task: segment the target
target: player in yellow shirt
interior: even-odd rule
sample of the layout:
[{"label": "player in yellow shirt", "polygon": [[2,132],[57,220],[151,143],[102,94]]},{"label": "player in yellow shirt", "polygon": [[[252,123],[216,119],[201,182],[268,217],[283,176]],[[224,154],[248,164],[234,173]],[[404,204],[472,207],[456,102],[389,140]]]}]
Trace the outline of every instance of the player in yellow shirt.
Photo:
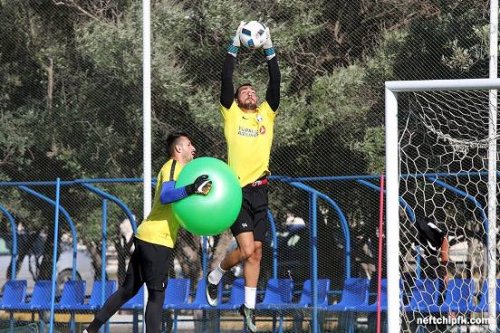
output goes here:
[{"label": "player in yellow shirt", "polygon": [[224,273],[240,262],[244,263],[245,293],[245,302],[240,308],[240,313],[244,318],[247,329],[252,332],[256,332],[256,327],[253,312],[255,306],[257,285],[260,273],[260,264],[262,256],[262,247],[267,231],[268,188],[269,162],[274,130],[275,113],[279,107],[280,99],[280,85],[281,77],[275,51],[267,27],[268,38],[263,47],[267,61],[269,76],[269,82],[265,99],[260,105],[254,88],[248,83],[239,86],[233,95],[233,74],[235,61],[240,45],[239,35],[244,23],[243,21],[238,28],[232,43],[228,48],[222,74],[222,80],[220,102],[220,109],[224,122],[224,130],[228,151],[228,164],[238,176],[243,192],[243,199],[241,211],[231,230],[237,241],[238,248],[227,254],[215,270],[207,275],[207,301],[214,307],[217,303],[217,287]]},{"label": "player in yellow shirt", "polygon": [[145,316],[146,329],[147,333],[159,333],[161,329],[161,318],[168,273],[169,261],[177,236],[179,225],[172,212],[171,203],[182,199],[193,194],[207,195],[212,185],[207,175],[201,175],[192,184],[175,189],[175,182],[184,165],[193,159],[195,153],[195,149],[186,133],[176,132],[168,136],[167,145],[170,158],[163,166],[158,174],[152,210],[148,216],[140,225],[134,238],[135,249],[130,260],[124,282],[116,292],[109,297],[101,309],[83,333],[95,333],[126,302],[136,294],[145,282],[148,289],[148,299]]}]

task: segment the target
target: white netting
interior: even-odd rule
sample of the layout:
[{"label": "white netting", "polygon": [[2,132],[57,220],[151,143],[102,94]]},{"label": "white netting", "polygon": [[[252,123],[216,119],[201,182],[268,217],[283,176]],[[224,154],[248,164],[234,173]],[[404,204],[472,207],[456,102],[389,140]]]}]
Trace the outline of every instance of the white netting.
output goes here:
[{"label": "white netting", "polygon": [[[486,318],[482,288],[487,277],[486,242],[487,238],[488,156],[488,145],[492,139],[488,137],[489,111],[489,92],[485,90],[465,91],[442,91],[418,92],[401,94],[398,102],[401,167],[400,194],[409,207],[401,216],[400,230],[401,274],[405,291],[403,301],[406,305],[402,315],[404,332],[440,332],[459,325],[481,331],[486,330],[488,325],[471,325],[478,323],[478,318]],[[438,246],[432,236],[439,235],[434,226],[442,230],[449,243],[449,263],[443,263],[447,256],[442,250],[447,245],[440,240]]]}]

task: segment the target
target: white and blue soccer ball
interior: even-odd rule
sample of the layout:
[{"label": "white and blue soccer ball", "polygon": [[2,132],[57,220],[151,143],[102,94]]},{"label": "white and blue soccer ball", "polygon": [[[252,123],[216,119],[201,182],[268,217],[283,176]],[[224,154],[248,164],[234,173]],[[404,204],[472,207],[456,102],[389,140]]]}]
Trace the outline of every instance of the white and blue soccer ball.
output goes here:
[{"label": "white and blue soccer ball", "polygon": [[257,49],[262,47],[267,38],[267,34],[265,25],[257,21],[249,21],[243,26],[240,34],[240,38],[241,44],[245,47],[252,49]]}]

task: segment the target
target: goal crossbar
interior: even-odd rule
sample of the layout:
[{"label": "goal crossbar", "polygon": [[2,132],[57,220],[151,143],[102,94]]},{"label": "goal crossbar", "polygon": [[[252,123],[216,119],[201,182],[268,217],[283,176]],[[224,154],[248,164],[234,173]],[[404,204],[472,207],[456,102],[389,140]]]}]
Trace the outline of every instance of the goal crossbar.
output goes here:
[{"label": "goal crossbar", "polygon": [[[456,80],[420,80],[398,81],[389,81],[385,82],[386,93],[388,91],[393,93],[402,92],[420,91],[443,90],[453,90],[476,89],[500,89],[500,79],[458,79]],[[386,112],[387,110],[387,104],[386,106]]]}]

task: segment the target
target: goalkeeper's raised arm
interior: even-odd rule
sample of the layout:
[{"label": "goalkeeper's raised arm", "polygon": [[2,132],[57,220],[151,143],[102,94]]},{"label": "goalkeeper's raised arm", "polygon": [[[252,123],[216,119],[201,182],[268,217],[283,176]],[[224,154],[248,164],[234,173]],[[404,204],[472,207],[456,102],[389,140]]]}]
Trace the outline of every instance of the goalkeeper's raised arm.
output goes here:
[{"label": "goalkeeper's raised arm", "polygon": [[[246,86],[251,86],[251,84],[246,83],[239,86],[235,93],[234,91],[233,74],[237,55],[240,49],[241,45],[239,37],[242,28],[245,22],[241,21],[239,26],[227,49],[227,52],[223,67],[221,78],[221,86],[220,103],[224,108],[229,109],[234,101],[238,99],[238,95],[241,87]],[[267,38],[263,46],[263,51],[268,63],[269,80],[266,95],[266,100],[273,111],[277,111],[280,103],[280,92],[281,74],[279,68],[275,49],[274,49],[269,28],[266,28]],[[244,105],[239,106],[244,108]]]},{"label": "goalkeeper's raised arm", "polygon": [[280,92],[281,74],[279,68],[275,50],[272,43],[271,36],[269,28],[266,28],[267,32],[267,39],[263,46],[264,52],[268,63],[269,81],[267,90],[266,95],[266,100],[273,111],[277,111],[280,103]]},{"label": "goalkeeper's raised arm", "polygon": [[221,87],[220,104],[226,108],[229,109],[234,100],[234,91],[233,76],[235,61],[237,55],[241,46],[240,38],[239,36],[241,32],[242,28],[245,23],[244,21],[241,21],[231,42],[227,49],[227,52],[223,67],[221,79]]}]

